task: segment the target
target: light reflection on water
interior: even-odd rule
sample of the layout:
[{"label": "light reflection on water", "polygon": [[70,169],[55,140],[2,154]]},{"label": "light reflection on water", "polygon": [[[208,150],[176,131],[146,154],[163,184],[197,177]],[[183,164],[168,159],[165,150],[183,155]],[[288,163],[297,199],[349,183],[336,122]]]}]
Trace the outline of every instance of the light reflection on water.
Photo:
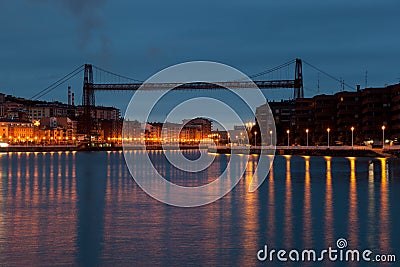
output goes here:
[{"label": "light reflection on water", "polygon": [[[308,248],[323,249],[335,245],[336,240],[342,237],[348,240],[349,248],[368,248],[378,253],[395,253],[400,258],[400,210],[396,206],[400,199],[400,160],[384,159],[314,157],[279,156],[275,158],[274,166],[261,187],[253,193],[247,192],[257,166],[257,156],[251,157],[245,176],[233,191],[217,202],[202,207],[190,209],[178,208],[159,203],[144,193],[131,178],[121,152],[102,152],[86,153],[64,152],[60,153],[16,153],[0,154],[0,265],[47,265],[51,264],[106,265],[125,264],[134,265],[165,265],[184,266],[193,263],[197,265],[248,266],[257,265],[256,253],[265,243],[271,248],[299,249]],[[226,167],[229,156],[219,154],[213,167],[202,175],[184,176],[181,172],[167,167],[159,152],[153,155],[158,169],[172,181],[193,186],[213,181]]]},{"label": "light reflection on water", "polygon": [[331,157],[324,157],[324,158],[326,162],[326,182],[325,203],[324,207],[325,211],[324,223],[325,227],[324,230],[326,238],[324,243],[325,247],[328,247],[332,245],[330,242],[335,239],[334,238],[334,234],[333,227],[334,222],[333,211],[333,202],[332,181],[332,176],[331,161],[332,161]]}]

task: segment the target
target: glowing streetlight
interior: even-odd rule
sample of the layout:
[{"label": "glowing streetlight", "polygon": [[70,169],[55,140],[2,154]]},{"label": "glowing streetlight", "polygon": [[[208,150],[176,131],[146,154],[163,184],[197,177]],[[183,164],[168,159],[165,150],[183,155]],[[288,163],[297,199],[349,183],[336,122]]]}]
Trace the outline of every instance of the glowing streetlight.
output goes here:
[{"label": "glowing streetlight", "polygon": [[287,138],[288,142],[288,148],[290,145],[290,130],[287,130],[286,133],[287,133],[287,137],[288,139]]},{"label": "glowing streetlight", "polygon": [[257,131],[254,132],[255,136],[254,145],[255,147],[256,145]]},{"label": "glowing streetlight", "polygon": [[255,122],[248,122],[245,124],[249,131],[254,125],[255,127]]},{"label": "glowing streetlight", "polygon": [[309,129],[306,129],[306,136],[307,136],[306,141],[306,145],[308,148],[309,144]]},{"label": "glowing streetlight", "polygon": [[381,129],[382,129],[382,148],[384,148],[385,142],[385,130],[386,128],[384,124]]},{"label": "glowing streetlight", "polygon": [[271,129],[269,132],[271,139],[271,147],[273,144],[273,132]]},{"label": "glowing streetlight", "polygon": [[328,137],[328,149],[330,145],[330,139],[329,141],[330,137],[329,139],[330,135],[330,130],[332,129],[328,128],[327,127],[327,131],[328,135],[327,133]]},{"label": "glowing streetlight", "polygon": [[352,137],[352,143],[351,141],[352,147],[353,149],[354,147],[354,129],[355,129],[352,125],[351,129],[352,135],[351,139]]}]

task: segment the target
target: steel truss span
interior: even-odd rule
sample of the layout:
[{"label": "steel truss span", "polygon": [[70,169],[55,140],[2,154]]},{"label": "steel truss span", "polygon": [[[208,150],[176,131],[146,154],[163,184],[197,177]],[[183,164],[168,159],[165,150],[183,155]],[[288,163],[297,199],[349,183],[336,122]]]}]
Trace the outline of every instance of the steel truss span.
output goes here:
[{"label": "steel truss span", "polygon": [[[250,77],[253,78],[281,69],[295,63],[295,74],[293,80],[277,80],[263,81],[261,80],[252,82],[246,81],[228,81],[211,83],[201,82],[197,82],[182,84],[177,82],[169,83],[142,83],[136,80],[134,83],[112,83],[106,84],[102,83],[94,84],[93,73],[93,68],[97,68],[89,64],[84,64],[84,79],[82,104],[84,107],[84,118],[85,132],[89,135],[94,129],[94,125],[91,115],[93,107],[95,107],[95,91],[126,91],[145,90],[151,91],[158,90],[166,90],[171,88],[175,88],[175,90],[214,90],[226,88],[233,89],[249,89],[253,88],[255,83],[260,89],[269,89],[290,88],[294,89],[293,98],[295,99],[304,97],[302,69],[302,59],[295,59],[279,66]],[[117,75],[113,73],[109,72],[111,75]],[[119,76],[126,79],[128,77]]]},{"label": "steel truss span", "polygon": [[113,84],[93,84],[88,86],[93,90],[98,91],[128,91],[143,90],[153,91],[156,90],[166,90],[172,88],[179,90],[196,90],[219,89],[227,88],[234,89],[249,89],[253,88],[255,83],[260,89],[287,88],[294,88],[295,81],[291,80],[276,80],[272,81],[260,81],[248,82],[218,82],[218,84],[200,82],[188,83],[184,84],[176,83],[149,83]]}]

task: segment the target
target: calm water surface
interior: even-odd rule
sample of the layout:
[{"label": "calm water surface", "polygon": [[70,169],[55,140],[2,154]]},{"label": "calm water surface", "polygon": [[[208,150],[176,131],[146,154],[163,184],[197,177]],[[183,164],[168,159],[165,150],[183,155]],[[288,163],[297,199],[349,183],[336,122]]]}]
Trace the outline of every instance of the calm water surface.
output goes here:
[{"label": "calm water surface", "polygon": [[[131,178],[121,152],[88,152],[51,153],[16,153],[0,154],[0,265],[70,265],[91,266],[96,265],[163,266],[213,265],[224,266],[252,266],[257,265],[272,266],[269,262],[259,263],[256,257],[257,251],[267,244],[270,248],[299,249],[312,248],[320,250],[330,246],[335,247],[337,238],[346,238],[350,249],[370,249],[376,253],[400,255],[400,160],[386,159],[277,156],[270,174],[259,189],[253,193],[246,192],[256,165],[258,156],[252,156],[247,173],[233,191],[217,202],[198,208],[177,208],[160,203],[144,193]],[[219,155],[210,170],[200,175],[189,176],[168,168],[164,158],[159,152],[154,152],[151,157],[156,166],[172,181],[194,185],[204,184],[214,180],[227,165],[230,156]],[[196,157],[196,151],[187,151],[188,157]]]}]

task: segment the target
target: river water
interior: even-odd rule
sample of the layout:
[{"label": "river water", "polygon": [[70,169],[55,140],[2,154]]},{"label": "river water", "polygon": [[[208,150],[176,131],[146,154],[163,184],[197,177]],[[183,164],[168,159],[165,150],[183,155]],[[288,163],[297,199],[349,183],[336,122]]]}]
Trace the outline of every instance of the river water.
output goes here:
[{"label": "river water", "polygon": [[[399,261],[400,252],[400,161],[395,159],[371,158],[348,158],[277,156],[270,173],[260,188],[253,193],[246,192],[259,156],[252,156],[244,177],[230,193],[216,202],[197,208],[179,208],[160,203],[144,193],[131,177],[122,152],[57,152],[53,153],[5,153],[0,155],[0,265],[14,266],[63,265],[96,266],[100,265],[159,266],[252,266],[291,265],[287,263],[258,261],[257,252],[264,247],[279,249],[310,249],[321,250],[330,246],[336,248],[336,239],[345,238],[350,249],[369,249],[376,254],[396,254]],[[218,170],[207,175],[183,177],[181,172],[164,172],[170,180],[201,184],[206,184],[218,176]],[[216,161],[219,171],[229,162],[229,155],[218,155]],[[152,152],[154,164],[161,168],[166,164],[165,159]],[[343,262],[323,262],[328,266],[342,266]],[[188,157],[195,156],[198,151],[187,151]],[[310,262],[304,266],[314,266]]]}]

